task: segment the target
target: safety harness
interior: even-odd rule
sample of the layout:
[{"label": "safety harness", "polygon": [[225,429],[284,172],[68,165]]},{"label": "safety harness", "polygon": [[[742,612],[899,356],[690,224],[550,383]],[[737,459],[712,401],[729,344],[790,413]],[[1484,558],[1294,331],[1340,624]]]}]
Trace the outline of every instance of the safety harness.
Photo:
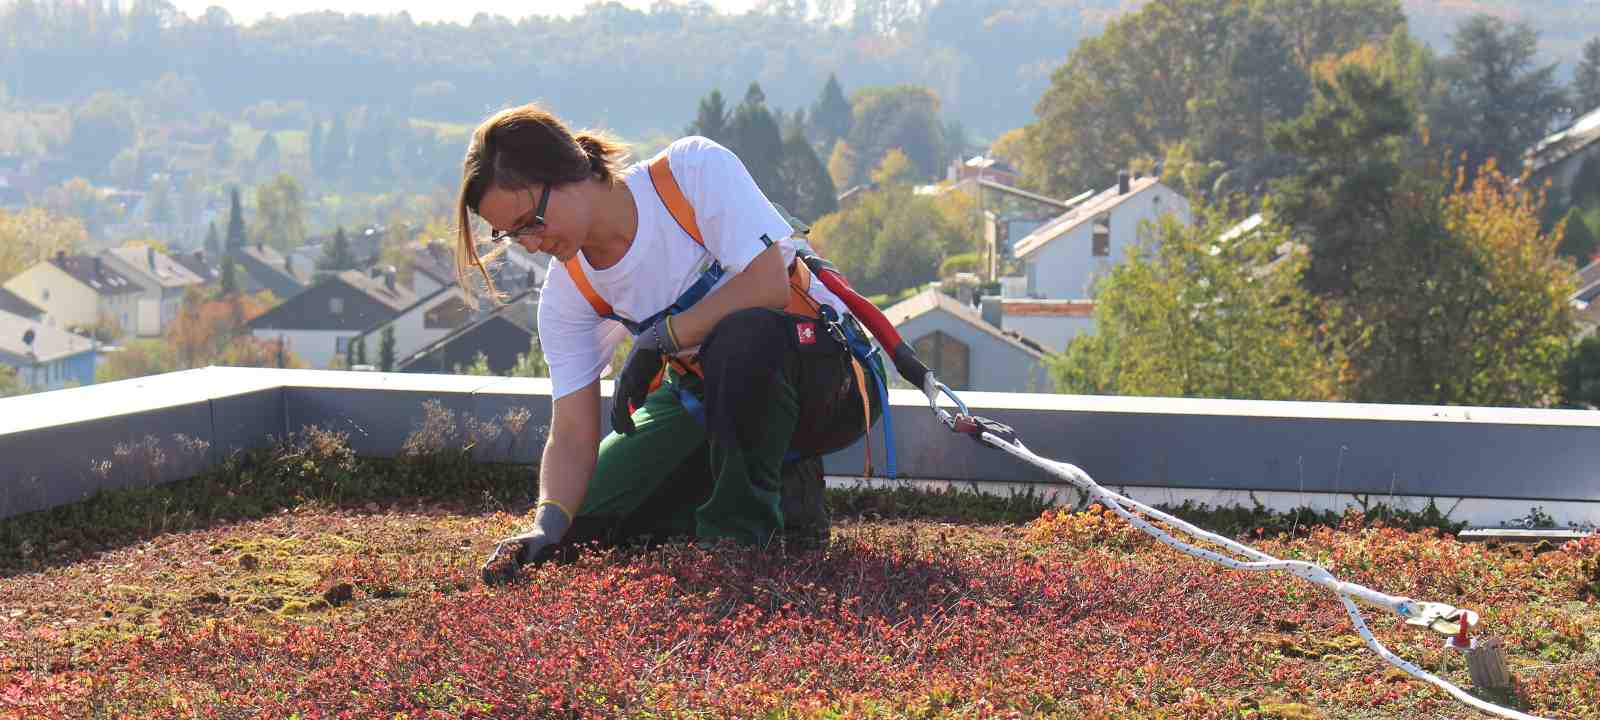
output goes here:
[{"label": "safety harness", "polygon": [[[812,297],[810,291],[817,274],[814,267],[825,267],[836,275],[838,271],[806,247],[800,247],[788,269],[789,295],[783,312],[817,320],[827,332],[849,350],[852,369],[862,398],[864,426],[869,435],[872,423],[868,384],[866,378],[870,375],[883,412],[888,475],[894,478],[895,464],[891,423],[888,412],[887,386],[880,363],[874,361],[877,350],[855,325]],[[618,315],[610,304],[599,295],[587,278],[578,255],[574,255],[563,263],[574,284],[599,316],[622,324],[635,336],[668,316],[683,312],[704,298],[727,272],[715,258],[690,287],[683,292],[666,308],[642,321],[632,321]],[[702,248],[706,247],[694,210],[673,176],[667,156],[663,153],[648,163],[648,174],[657,195],[680,228]],[[685,374],[704,377],[698,357],[681,358],[667,354],[665,365],[649,385],[652,392],[661,385],[668,365]],[[676,393],[685,410],[701,424],[705,424],[705,409],[700,399],[680,383],[676,385]],[[791,225],[797,235],[804,235],[809,229],[775,206]],[[866,476],[872,475],[872,449],[869,436],[866,443]],[[774,241],[763,235],[762,240],[770,247]],[[792,452],[786,460],[799,459]]]}]

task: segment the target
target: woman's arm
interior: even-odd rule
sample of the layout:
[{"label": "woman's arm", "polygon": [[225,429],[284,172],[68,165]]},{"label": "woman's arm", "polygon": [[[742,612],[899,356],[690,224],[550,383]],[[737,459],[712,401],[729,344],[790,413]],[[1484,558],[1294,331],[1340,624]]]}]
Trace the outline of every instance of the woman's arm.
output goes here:
[{"label": "woman's arm", "polygon": [[540,499],[554,501],[573,518],[579,511],[596,465],[600,440],[600,400],[599,381],[595,380],[585,387],[555,400],[553,404],[551,427],[540,465]]},{"label": "woman's arm", "polygon": [[679,346],[686,348],[700,344],[722,318],[739,310],[757,307],[780,309],[787,305],[789,294],[788,268],[784,265],[782,248],[775,242],[763,251],[740,272],[688,309],[672,318],[671,328]]}]

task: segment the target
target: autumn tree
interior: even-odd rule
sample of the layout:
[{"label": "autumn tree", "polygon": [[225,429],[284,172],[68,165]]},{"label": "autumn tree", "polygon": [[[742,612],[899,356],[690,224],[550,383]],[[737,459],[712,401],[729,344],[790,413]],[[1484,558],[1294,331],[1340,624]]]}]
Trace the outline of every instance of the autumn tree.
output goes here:
[{"label": "autumn tree", "polygon": [[256,187],[257,222],[253,233],[255,241],[277,249],[282,252],[288,252],[302,245],[306,235],[303,192],[298,182],[289,174],[279,174],[273,180]]},{"label": "autumn tree", "polygon": [[87,233],[82,222],[72,217],[63,217],[40,208],[29,208],[12,212],[0,208],[0,281],[5,280],[60,252],[73,253],[87,244]]},{"label": "autumn tree", "polygon": [[891,148],[899,148],[910,161],[917,176],[921,178],[937,177],[942,171],[947,149],[943,127],[938,118],[941,105],[939,98],[932,90],[922,86],[903,85],[864,88],[854,93],[851,102],[852,118],[847,140],[857,156],[858,170],[873,167]]},{"label": "autumn tree", "polygon": [[939,263],[948,255],[970,250],[969,238],[960,226],[940,211],[935,200],[914,194],[909,186],[898,185],[867,193],[849,207],[819,220],[814,226],[812,236],[819,249],[843,270],[861,292],[872,294],[898,291],[937,279]]},{"label": "autumn tree", "polygon": [[1555,256],[1559,233],[1543,231],[1539,217],[1542,199],[1501,174],[1491,160],[1470,182],[1461,170],[1452,184],[1447,168],[1432,166],[1408,171],[1395,188],[1389,233],[1355,277],[1355,292],[1343,303],[1345,318],[1340,329],[1350,341],[1349,397],[1356,401],[1519,406],[1549,405],[1559,399],[1561,371],[1574,325],[1569,299],[1573,289],[1573,265]]},{"label": "autumn tree", "polygon": [[1224,238],[1236,222],[1224,208],[1194,207],[1194,223],[1185,225],[1169,215],[1142,231],[1140,242],[1095,286],[1095,332],[1072,339],[1065,353],[1051,361],[1057,391],[1071,393],[1285,400],[1329,400],[1338,398],[1336,355],[1319,346],[1312,298],[1299,281],[1307,263],[1304,253],[1293,249],[1289,229],[1271,222],[1236,237]]}]

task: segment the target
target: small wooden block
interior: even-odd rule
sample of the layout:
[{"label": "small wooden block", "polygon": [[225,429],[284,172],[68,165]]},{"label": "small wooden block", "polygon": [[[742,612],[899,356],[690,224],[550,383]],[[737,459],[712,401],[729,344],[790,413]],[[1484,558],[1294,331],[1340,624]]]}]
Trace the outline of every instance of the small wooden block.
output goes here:
[{"label": "small wooden block", "polygon": [[1487,637],[1479,640],[1472,649],[1467,652],[1468,668],[1473,685],[1477,687],[1495,689],[1508,687],[1511,683],[1510,675],[1506,665],[1505,654],[1502,640],[1497,637]]}]

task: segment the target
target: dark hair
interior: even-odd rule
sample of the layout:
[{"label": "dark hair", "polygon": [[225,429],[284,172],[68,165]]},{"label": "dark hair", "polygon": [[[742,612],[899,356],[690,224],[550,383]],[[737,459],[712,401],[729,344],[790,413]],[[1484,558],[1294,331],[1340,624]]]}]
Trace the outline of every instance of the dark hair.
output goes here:
[{"label": "dark hair", "polygon": [[458,205],[458,246],[455,254],[457,275],[469,305],[476,306],[476,299],[468,289],[468,269],[475,268],[482,275],[488,295],[497,296],[484,260],[492,260],[498,249],[480,256],[471,231],[471,215],[476,214],[484,194],[492,187],[515,190],[538,184],[559,185],[590,180],[613,181],[627,153],[625,146],[595,131],[583,131],[575,135],[555,116],[533,103],[499,111],[479,125],[473,133],[465,156]]}]

